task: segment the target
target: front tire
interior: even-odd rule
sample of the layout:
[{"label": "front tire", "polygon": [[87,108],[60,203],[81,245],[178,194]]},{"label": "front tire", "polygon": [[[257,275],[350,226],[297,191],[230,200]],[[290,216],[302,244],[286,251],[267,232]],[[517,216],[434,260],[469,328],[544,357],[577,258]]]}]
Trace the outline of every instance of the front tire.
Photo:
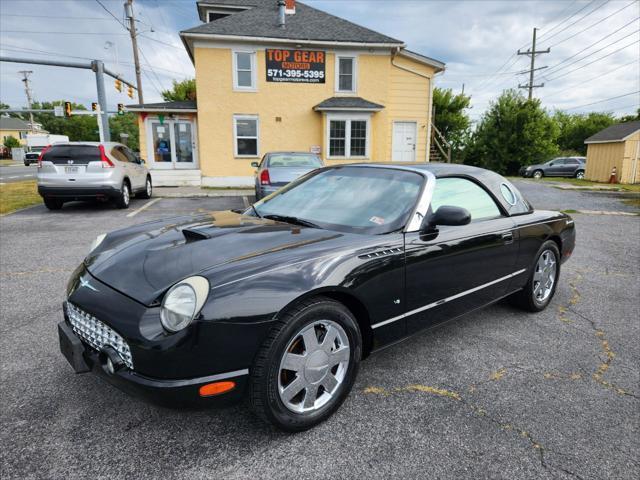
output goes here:
[{"label": "front tire", "polygon": [[537,179],[541,179],[544,175],[544,174],[542,170],[537,170],[533,172],[533,178]]},{"label": "front tire", "polygon": [[125,180],[122,185],[120,194],[116,200],[116,206],[121,209],[126,209],[129,207],[131,195],[131,189],[129,184],[127,180]]},{"label": "front tire", "polygon": [[251,370],[249,398],[253,409],[258,416],[284,431],[294,432],[306,430],[324,421],[337,410],[351,390],[357,374],[362,350],[361,334],[357,323],[350,311],[340,303],[324,297],[319,297],[299,303],[279,318],[258,353]]},{"label": "front tire", "polygon": [[531,312],[538,312],[543,310],[547,307],[554,295],[556,290],[560,274],[560,253],[557,245],[553,240],[548,240],[541,246],[536,255],[534,263],[531,269],[527,283],[523,289],[511,296],[511,300],[514,305]]}]

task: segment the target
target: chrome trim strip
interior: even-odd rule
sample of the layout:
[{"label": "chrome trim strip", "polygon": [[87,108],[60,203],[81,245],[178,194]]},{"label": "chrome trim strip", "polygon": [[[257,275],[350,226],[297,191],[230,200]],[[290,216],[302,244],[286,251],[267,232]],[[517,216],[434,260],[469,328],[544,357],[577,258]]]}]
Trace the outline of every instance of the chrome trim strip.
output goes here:
[{"label": "chrome trim strip", "polygon": [[432,172],[426,170],[423,172],[426,179],[426,183],[422,192],[419,200],[410,219],[405,228],[404,232],[412,232],[419,231],[422,221],[426,215],[434,192],[436,182],[436,178]]},{"label": "chrome trim strip", "polygon": [[249,369],[243,369],[241,370],[233,371],[209,376],[190,379],[166,380],[155,379],[138,374],[134,372],[129,372],[129,374],[133,375],[143,380],[145,384],[151,385],[162,388],[172,388],[213,382],[221,380],[243,376],[249,374]]},{"label": "chrome trim strip", "polygon": [[515,272],[487,283],[481,285],[446,298],[438,300],[429,304],[410,311],[400,315],[372,325],[372,329],[378,328],[415,314],[435,307],[475,292],[518,275],[526,271],[526,269],[522,269]]}]

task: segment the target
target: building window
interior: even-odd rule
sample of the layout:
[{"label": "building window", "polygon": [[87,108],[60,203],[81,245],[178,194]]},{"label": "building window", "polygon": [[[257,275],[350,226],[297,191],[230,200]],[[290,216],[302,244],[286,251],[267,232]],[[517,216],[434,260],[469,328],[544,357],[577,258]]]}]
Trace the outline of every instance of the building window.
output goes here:
[{"label": "building window", "polygon": [[369,122],[368,118],[346,118],[329,118],[328,135],[328,150],[327,155],[329,158],[334,157],[342,157],[346,158],[355,157],[367,157],[369,148]]},{"label": "building window", "polygon": [[351,57],[337,56],[336,74],[336,91],[341,92],[352,93],[356,91],[356,72],[357,66],[355,57]]},{"label": "building window", "polygon": [[234,116],[234,139],[235,157],[258,157],[258,143],[259,125],[257,116],[238,116]]},{"label": "building window", "polygon": [[233,63],[234,89],[251,91],[256,89],[256,59],[256,52],[249,52],[237,51],[233,53]]}]

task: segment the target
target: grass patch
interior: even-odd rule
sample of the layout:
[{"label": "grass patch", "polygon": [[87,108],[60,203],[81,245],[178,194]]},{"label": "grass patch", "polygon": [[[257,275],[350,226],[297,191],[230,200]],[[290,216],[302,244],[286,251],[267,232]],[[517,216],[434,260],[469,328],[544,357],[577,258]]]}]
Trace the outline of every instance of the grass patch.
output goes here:
[{"label": "grass patch", "polygon": [[42,199],[37,191],[36,181],[24,181],[20,182],[13,182],[0,185],[0,214],[6,214],[25,207],[42,203]]},{"label": "grass patch", "polygon": [[10,159],[0,159],[0,166],[6,166],[16,164],[20,164],[20,162]]},{"label": "grass patch", "polygon": [[616,188],[623,191],[636,192],[640,192],[640,184],[613,184],[598,182],[591,181],[583,179],[568,178],[556,177],[544,177],[539,180],[541,181],[554,182],[558,182],[577,186],[594,187],[609,187]]},{"label": "grass patch", "polygon": [[562,213],[570,214],[574,214],[578,213],[578,210],[572,209],[561,210]]}]

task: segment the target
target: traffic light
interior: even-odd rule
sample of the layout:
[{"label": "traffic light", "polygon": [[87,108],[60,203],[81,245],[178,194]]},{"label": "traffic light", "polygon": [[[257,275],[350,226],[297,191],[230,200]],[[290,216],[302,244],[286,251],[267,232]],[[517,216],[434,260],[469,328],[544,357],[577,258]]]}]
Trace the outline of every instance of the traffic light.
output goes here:
[{"label": "traffic light", "polygon": [[120,103],[118,104],[117,105],[118,115],[124,115],[124,105]]},{"label": "traffic light", "polygon": [[127,90],[127,94],[129,98],[133,98],[134,94],[134,90],[132,86],[129,85]]},{"label": "traffic light", "polygon": [[66,101],[65,103],[64,101],[64,112],[66,117],[71,117],[72,115],[72,107],[71,102]]},{"label": "traffic light", "polygon": [[115,79],[115,87],[118,92],[122,92],[122,81],[119,79]]},{"label": "traffic light", "polygon": [[92,111],[97,111],[98,109],[98,103],[96,102],[92,102],[91,107]]}]

